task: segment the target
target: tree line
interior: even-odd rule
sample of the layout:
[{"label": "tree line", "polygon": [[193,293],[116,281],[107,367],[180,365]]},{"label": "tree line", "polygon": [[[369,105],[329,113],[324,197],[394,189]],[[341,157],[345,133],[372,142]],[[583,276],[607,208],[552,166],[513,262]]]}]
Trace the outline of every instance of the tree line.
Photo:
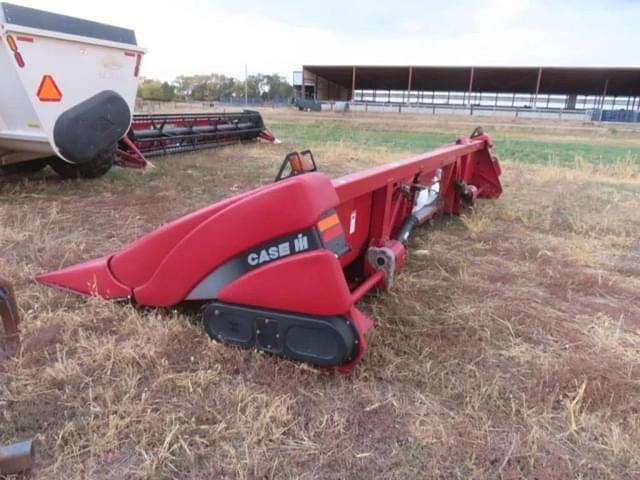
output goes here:
[{"label": "tree line", "polygon": [[[169,101],[174,100],[217,101],[231,97],[245,97],[245,82],[225,75],[212,73],[207,75],[180,75],[171,83],[153,79],[143,79],[138,88],[138,98]],[[282,98],[290,98],[293,94],[293,88],[282,75],[274,74],[269,75],[258,73],[247,76],[246,84],[247,97],[259,97],[266,101]]]}]

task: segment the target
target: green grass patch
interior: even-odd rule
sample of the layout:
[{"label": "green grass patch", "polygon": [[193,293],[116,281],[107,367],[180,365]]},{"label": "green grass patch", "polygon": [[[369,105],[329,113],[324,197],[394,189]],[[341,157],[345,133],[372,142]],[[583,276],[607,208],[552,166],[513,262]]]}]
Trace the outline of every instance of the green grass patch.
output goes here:
[{"label": "green grass patch", "polygon": [[[385,130],[338,123],[307,123],[271,122],[270,127],[282,141],[298,145],[300,149],[319,144],[344,142],[363,148],[384,148],[419,152],[455,141],[459,134],[438,132],[421,132]],[[612,164],[623,161],[630,162],[640,165],[640,147],[526,139],[504,139],[494,138],[495,148],[501,158],[529,163],[573,164],[580,159],[593,164]]]}]

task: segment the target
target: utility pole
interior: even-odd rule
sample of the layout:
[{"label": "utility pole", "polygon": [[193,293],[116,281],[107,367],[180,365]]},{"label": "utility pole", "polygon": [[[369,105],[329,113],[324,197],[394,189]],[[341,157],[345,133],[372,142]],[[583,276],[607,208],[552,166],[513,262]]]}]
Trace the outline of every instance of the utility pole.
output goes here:
[{"label": "utility pole", "polygon": [[249,105],[248,104],[248,74],[247,65],[245,62],[245,86],[244,84],[245,90],[244,96],[245,98],[245,106]]}]

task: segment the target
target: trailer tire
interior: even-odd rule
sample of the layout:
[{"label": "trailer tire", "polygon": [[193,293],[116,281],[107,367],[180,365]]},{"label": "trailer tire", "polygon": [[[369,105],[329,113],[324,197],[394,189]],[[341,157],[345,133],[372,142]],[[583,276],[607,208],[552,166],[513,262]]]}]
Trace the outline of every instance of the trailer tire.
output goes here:
[{"label": "trailer tire", "polygon": [[24,174],[28,174],[35,173],[41,170],[47,166],[48,162],[46,158],[44,159],[38,159],[6,165],[0,167],[0,171],[5,175]]},{"label": "trailer tire", "polygon": [[112,150],[100,154],[91,161],[79,164],[71,164],[58,157],[54,157],[50,159],[49,164],[54,171],[59,175],[65,178],[84,178],[91,179],[100,177],[106,174],[115,163],[115,152]]}]

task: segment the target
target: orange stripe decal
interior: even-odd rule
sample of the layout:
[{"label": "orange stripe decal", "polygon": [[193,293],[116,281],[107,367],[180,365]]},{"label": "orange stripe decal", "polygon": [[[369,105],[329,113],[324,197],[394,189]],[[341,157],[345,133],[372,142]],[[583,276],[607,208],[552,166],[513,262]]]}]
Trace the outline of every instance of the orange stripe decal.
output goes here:
[{"label": "orange stripe decal", "polygon": [[339,218],[338,220],[337,214],[334,214],[330,216],[320,220],[318,223],[318,227],[321,232],[326,230],[330,228],[339,223]]},{"label": "orange stripe decal", "polygon": [[329,228],[329,229],[322,232],[322,238],[325,243],[329,242],[343,233],[341,226],[342,225],[335,225]]}]

